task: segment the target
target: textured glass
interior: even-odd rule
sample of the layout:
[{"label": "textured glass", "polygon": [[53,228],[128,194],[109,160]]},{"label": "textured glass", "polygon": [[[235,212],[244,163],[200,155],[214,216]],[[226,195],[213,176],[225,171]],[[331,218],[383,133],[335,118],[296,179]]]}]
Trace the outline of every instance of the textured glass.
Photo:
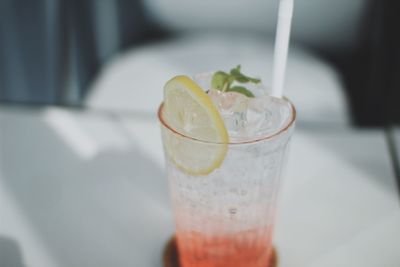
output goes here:
[{"label": "textured glass", "polygon": [[[294,126],[293,120],[286,129],[282,129],[278,134],[257,141],[245,143],[229,144],[226,156],[221,166],[207,175],[191,175],[178,168],[166,151],[167,172],[175,218],[177,239],[181,265],[185,267],[268,267],[272,247],[271,245],[272,233],[276,208],[276,202],[280,179],[286,156],[289,142]],[[188,149],[193,148],[189,157],[196,157],[196,146],[213,151],[213,146],[222,146],[222,144],[207,143],[189,138],[178,134],[170,130],[163,122],[162,127],[162,133],[163,141],[172,142]]]}]

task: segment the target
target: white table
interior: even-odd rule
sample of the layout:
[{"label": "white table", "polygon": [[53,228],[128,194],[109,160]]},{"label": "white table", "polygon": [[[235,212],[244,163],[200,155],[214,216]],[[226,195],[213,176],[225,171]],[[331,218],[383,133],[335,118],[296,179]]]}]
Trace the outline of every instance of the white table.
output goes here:
[{"label": "white table", "polygon": [[[163,156],[156,117],[124,116],[101,113],[74,111],[59,108],[31,109],[4,107],[0,108],[0,267],[161,267],[160,255],[164,244],[174,231],[168,197],[167,186],[163,169]],[[378,130],[364,131],[347,128],[305,128],[300,125],[297,129],[293,140],[277,225],[275,242],[279,251],[280,267],[307,266],[396,267],[400,265],[400,210],[391,163],[383,132]]]}]

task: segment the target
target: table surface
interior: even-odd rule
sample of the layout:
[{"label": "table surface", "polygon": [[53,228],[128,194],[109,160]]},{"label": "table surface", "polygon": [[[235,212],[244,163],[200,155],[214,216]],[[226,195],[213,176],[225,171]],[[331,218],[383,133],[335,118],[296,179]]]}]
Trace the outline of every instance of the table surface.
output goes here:
[{"label": "table surface", "polygon": [[[157,120],[152,116],[121,116],[116,114],[69,110],[60,108],[26,109],[1,106],[0,111],[0,266],[31,267],[126,267],[131,266],[160,267],[162,247],[173,232],[173,223],[163,166],[163,155]],[[327,267],[347,266],[351,267],[400,266],[400,256],[398,249],[400,242],[400,209],[394,170],[384,132],[380,130],[359,130],[345,127],[298,125],[293,139],[290,156],[281,197],[275,237],[275,243],[280,257],[280,267],[304,266]]]}]

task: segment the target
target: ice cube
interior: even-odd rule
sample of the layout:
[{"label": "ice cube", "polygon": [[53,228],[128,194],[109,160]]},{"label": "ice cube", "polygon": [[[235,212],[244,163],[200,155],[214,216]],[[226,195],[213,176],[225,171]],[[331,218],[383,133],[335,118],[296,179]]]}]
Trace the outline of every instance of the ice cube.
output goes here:
[{"label": "ice cube", "polygon": [[262,84],[246,84],[246,88],[253,92],[256,98],[249,98],[242,94],[234,92],[223,92],[211,88],[212,73],[205,73],[194,76],[194,79],[208,94],[219,111],[227,129],[231,142],[239,142],[253,140],[273,134],[277,132],[289,122],[292,114],[292,110],[291,106],[287,101],[273,97],[268,94],[269,90]]},{"label": "ice cube", "polygon": [[246,136],[263,135],[269,135],[274,133],[280,130],[280,128],[284,127],[290,118],[291,112],[291,108],[289,103],[281,99],[270,96],[265,95],[260,97],[250,99],[248,104],[247,115]]},{"label": "ice cube", "polygon": [[242,94],[234,92],[225,92],[225,93],[218,90],[210,89],[212,90],[209,90],[208,94],[218,109],[221,113],[222,114],[231,114],[235,112],[241,112],[246,110],[247,108],[248,98]]},{"label": "ice cube", "polygon": [[246,127],[247,121],[246,115],[247,111],[247,107],[249,98],[239,93],[233,92],[222,92],[218,90],[210,89],[208,94],[219,111],[230,134],[239,132]]}]

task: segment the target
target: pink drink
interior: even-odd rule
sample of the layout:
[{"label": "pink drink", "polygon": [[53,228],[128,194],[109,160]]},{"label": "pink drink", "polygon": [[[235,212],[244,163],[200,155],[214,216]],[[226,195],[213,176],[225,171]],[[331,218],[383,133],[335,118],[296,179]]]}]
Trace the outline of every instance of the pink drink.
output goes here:
[{"label": "pink drink", "polygon": [[187,233],[177,230],[177,234],[178,240],[181,265],[187,267],[224,267],[228,266],[235,267],[267,267],[270,261],[271,247],[271,228],[267,227],[264,229],[256,229],[223,236],[215,235],[208,235],[198,232]]}]

